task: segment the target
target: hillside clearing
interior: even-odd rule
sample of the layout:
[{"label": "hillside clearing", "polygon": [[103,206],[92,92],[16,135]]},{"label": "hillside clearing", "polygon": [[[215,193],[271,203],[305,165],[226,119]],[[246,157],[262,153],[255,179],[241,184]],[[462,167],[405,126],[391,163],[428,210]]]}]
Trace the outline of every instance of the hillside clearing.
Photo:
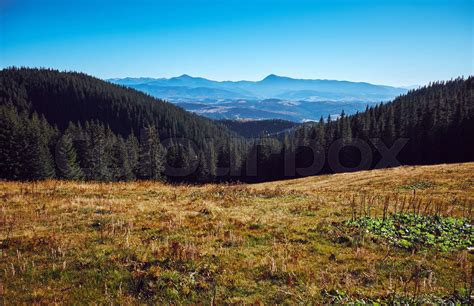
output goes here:
[{"label": "hillside clearing", "polygon": [[472,289],[474,256],[465,249],[451,249],[447,252],[416,245],[407,249],[392,244],[369,233],[346,227],[347,221],[364,217],[380,218],[397,213],[440,216],[466,220],[472,227],[474,195],[474,163],[408,167],[330,175],[251,185],[210,184],[202,186],[172,185],[150,182],[114,183],[94,183],[47,181],[34,183],[0,182],[0,297],[3,303],[97,302],[102,303],[117,302],[232,303],[332,302],[382,300],[435,301],[466,298]]}]

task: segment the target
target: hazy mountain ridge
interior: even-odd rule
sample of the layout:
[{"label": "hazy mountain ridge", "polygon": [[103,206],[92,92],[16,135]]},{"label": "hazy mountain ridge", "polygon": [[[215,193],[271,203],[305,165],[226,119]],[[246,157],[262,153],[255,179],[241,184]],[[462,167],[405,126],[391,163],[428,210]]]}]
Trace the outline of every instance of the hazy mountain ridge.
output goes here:
[{"label": "hazy mountain ridge", "polygon": [[[314,100],[315,93],[319,94],[321,100],[359,100],[363,99],[370,102],[389,100],[399,95],[407,92],[407,89],[361,82],[315,79],[296,79],[272,74],[259,81],[215,81],[199,77],[192,77],[188,75],[182,75],[178,77],[152,79],[154,78],[137,78],[109,79],[110,82],[145,90],[150,94],[162,93],[166,88],[179,86],[182,92],[175,95],[163,96],[163,98],[176,98],[176,96],[183,98],[198,97],[189,92],[189,88],[204,88],[225,90],[228,93],[234,93],[233,98],[242,98],[265,99],[273,98],[286,99],[292,99],[295,92],[299,92],[298,100]],[[209,91],[209,98],[219,98],[212,95],[213,91]]]},{"label": "hazy mountain ridge", "polygon": [[110,82],[134,88],[158,98],[166,99],[188,110],[213,119],[280,119],[300,122],[310,120],[318,120],[320,116],[337,115],[343,110],[348,114],[364,110],[367,105],[373,105],[382,101],[389,101],[401,94],[407,93],[408,89],[360,82],[316,79],[297,79],[272,74],[259,81],[216,81],[184,74],[178,77],[166,78],[117,78],[107,80]]}]

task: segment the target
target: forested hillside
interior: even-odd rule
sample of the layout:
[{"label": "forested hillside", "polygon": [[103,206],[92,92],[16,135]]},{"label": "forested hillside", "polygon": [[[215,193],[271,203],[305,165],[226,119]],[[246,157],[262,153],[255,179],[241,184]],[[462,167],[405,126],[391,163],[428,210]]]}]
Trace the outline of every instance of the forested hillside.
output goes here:
[{"label": "forested hillside", "polygon": [[[394,166],[396,161],[401,164],[433,164],[470,161],[474,160],[474,77],[462,78],[445,82],[437,82],[413,91],[397,98],[392,102],[367,108],[365,112],[346,117],[343,112],[338,120],[333,121],[321,119],[318,124],[301,126],[293,135],[287,135],[284,142],[286,148],[295,153],[297,166],[303,167],[311,163],[314,154],[304,146],[312,146],[315,152],[326,152],[326,161],[318,172],[334,172],[358,170],[380,167]],[[384,159],[392,148],[397,161]],[[305,175],[314,174],[309,170]]]},{"label": "forested hillside", "polygon": [[187,112],[171,104],[131,89],[116,85],[79,73],[40,69],[23,69],[11,68],[0,71],[0,178],[15,180],[30,180],[50,178],[77,179],[108,181],[143,179],[196,182],[223,180],[262,181],[332,172],[350,171],[401,164],[426,164],[470,161],[474,160],[474,103],[473,99],[474,77],[446,82],[438,82],[411,92],[389,103],[368,108],[365,112],[350,116],[341,115],[336,121],[322,120],[316,124],[306,124],[277,138],[263,135],[260,140],[247,140],[232,132],[223,125]]},{"label": "forested hillside", "polygon": [[[236,135],[207,119],[187,112],[171,104],[131,89],[109,83],[80,73],[41,69],[22,69],[13,68],[0,71],[0,139],[1,143],[0,160],[1,177],[9,179],[37,179],[54,177],[65,178],[82,178],[96,180],[118,180],[139,178],[148,179],[163,179],[165,150],[159,140],[174,138],[166,155],[168,164],[177,168],[190,163],[198,170],[191,174],[192,179],[208,180],[217,175],[215,165],[228,160],[231,153],[239,156],[244,154],[245,143],[236,139]],[[55,162],[64,165],[63,169],[55,168]]]},{"label": "forested hillside", "polygon": [[272,119],[270,120],[221,120],[217,121],[225,126],[232,131],[244,137],[249,138],[254,138],[264,136],[275,136],[301,124],[290,121],[278,119]]}]

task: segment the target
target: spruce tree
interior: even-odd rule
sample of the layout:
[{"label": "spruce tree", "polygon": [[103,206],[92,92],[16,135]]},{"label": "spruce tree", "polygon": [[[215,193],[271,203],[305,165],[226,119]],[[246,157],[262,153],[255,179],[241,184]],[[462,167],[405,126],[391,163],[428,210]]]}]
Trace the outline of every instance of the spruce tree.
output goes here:
[{"label": "spruce tree", "polygon": [[132,131],[127,138],[126,143],[127,154],[128,158],[128,162],[132,171],[133,176],[132,179],[134,179],[138,176],[139,170],[139,144],[138,139],[137,139]]},{"label": "spruce tree", "polygon": [[111,157],[109,154],[108,146],[109,146],[105,128],[102,124],[95,122],[90,123],[86,122],[85,130],[87,142],[86,161],[88,173],[88,178],[92,180],[103,181],[109,181],[112,177],[111,168]]},{"label": "spruce tree", "polygon": [[19,133],[21,126],[19,115],[16,109],[12,105],[6,104],[8,105],[0,105],[0,178],[13,180],[22,178],[20,175],[20,170],[22,162],[21,155],[23,148],[20,148],[21,135]]},{"label": "spruce tree", "polygon": [[35,112],[32,116],[31,120],[25,117],[23,123],[25,131],[23,136],[27,143],[24,153],[23,160],[24,158],[24,168],[22,169],[26,174],[29,179],[36,180],[51,178],[55,177],[55,172],[52,155],[48,146],[49,140],[46,133],[42,130],[41,122],[37,114]]},{"label": "spruce tree", "polygon": [[81,169],[77,160],[77,155],[74,147],[72,138],[69,133],[65,133],[60,139],[57,145],[56,150],[56,165],[58,177],[62,179],[73,180],[80,180],[84,178],[84,174]]},{"label": "spruce tree", "polygon": [[164,163],[165,151],[163,147],[160,142],[159,136],[155,126],[152,125],[145,128],[141,134],[140,148],[139,159],[139,177],[142,179],[163,180]]},{"label": "spruce tree", "polygon": [[114,180],[119,181],[129,181],[134,179],[134,174],[131,166],[127,148],[126,144],[124,140],[121,136],[118,136],[112,146],[111,160],[112,168],[112,176]]}]

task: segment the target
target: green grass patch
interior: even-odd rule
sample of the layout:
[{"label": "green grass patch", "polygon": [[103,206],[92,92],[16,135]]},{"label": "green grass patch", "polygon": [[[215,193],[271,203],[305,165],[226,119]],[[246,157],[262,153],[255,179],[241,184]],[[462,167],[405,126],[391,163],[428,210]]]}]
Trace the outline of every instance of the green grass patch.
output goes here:
[{"label": "green grass patch", "polygon": [[408,305],[412,304],[417,305],[436,304],[443,305],[470,305],[471,303],[470,297],[467,292],[462,292],[456,291],[452,294],[444,296],[436,296],[428,294],[416,295],[398,294],[392,293],[387,295],[381,296],[368,297],[359,295],[355,296],[349,296],[345,291],[334,289],[327,290],[323,288],[321,295],[325,304],[339,304],[362,305]]},{"label": "green grass patch", "polygon": [[422,190],[431,188],[435,187],[435,184],[431,182],[427,181],[415,181],[410,184],[399,186],[398,189],[403,190]]},{"label": "green grass patch", "polygon": [[474,227],[472,223],[465,219],[451,217],[429,216],[425,216],[409,214],[397,214],[391,216],[386,219],[365,217],[352,221],[345,222],[348,226],[365,229],[369,233],[375,236],[383,239],[396,246],[407,249],[413,249],[421,247],[433,247],[441,251],[447,251],[455,249],[463,249],[474,246]]}]

